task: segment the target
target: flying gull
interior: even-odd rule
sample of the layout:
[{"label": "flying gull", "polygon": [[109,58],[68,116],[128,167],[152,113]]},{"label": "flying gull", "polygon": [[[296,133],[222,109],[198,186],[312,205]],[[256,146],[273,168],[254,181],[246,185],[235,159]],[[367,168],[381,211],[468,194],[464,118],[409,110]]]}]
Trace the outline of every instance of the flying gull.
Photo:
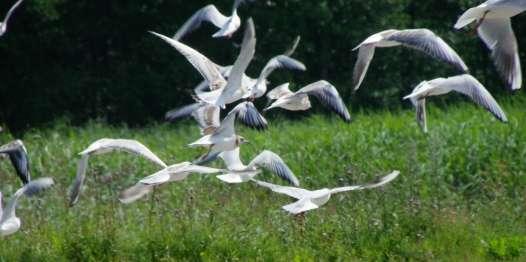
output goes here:
[{"label": "flying gull", "polygon": [[353,75],[353,81],[354,91],[358,90],[364,79],[375,52],[375,48],[390,47],[403,45],[423,52],[430,56],[450,64],[462,72],[467,72],[468,68],[456,52],[445,42],[431,31],[427,29],[418,29],[396,30],[392,29],[377,33],[369,37],[352,50],[359,49],[358,58],[355,65]]}]

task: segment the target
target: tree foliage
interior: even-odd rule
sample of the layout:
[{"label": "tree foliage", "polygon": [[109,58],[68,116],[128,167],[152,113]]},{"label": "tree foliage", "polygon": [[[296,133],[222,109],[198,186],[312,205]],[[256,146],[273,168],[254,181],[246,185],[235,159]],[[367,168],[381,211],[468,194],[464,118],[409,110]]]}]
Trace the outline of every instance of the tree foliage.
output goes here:
[{"label": "tree foliage", "polygon": [[[139,124],[161,119],[165,111],[189,102],[191,90],[202,79],[183,57],[163,42],[147,33],[151,30],[171,36],[195,11],[212,2],[224,13],[229,14],[233,0],[204,1],[170,0],[141,1],[137,0],[33,0],[25,2],[9,23],[9,31],[0,41],[0,104],[0,120],[7,123],[13,130],[47,122],[57,117],[66,116],[77,122],[92,118],[104,118],[112,122]],[[336,85],[349,104],[354,108],[400,107],[401,97],[422,80],[457,74],[450,67],[411,50],[396,48],[378,51],[361,90],[353,96],[350,85],[356,53],[351,50],[370,34],[390,28],[398,29],[427,27],[441,36],[456,49],[470,67],[472,73],[493,92],[503,92],[503,83],[497,78],[487,50],[475,35],[453,29],[453,24],[465,9],[479,3],[474,0],[447,0],[425,1],[397,0],[258,0],[239,9],[242,18],[254,17],[258,41],[256,57],[249,69],[249,75],[256,76],[269,58],[282,52],[289,46],[296,35],[301,35],[302,40],[295,56],[307,65],[308,71],[304,73],[278,72],[271,77],[271,87],[290,80],[296,88],[323,78]],[[218,63],[226,65],[233,63],[239,50],[228,40],[210,38],[215,31],[212,26],[205,26],[183,40]],[[514,18],[514,26],[520,46],[526,43],[524,15]],[[14,1],[1,1],[0,11],[3,15]],[[240,29],[232,41],[240,42]]]}]

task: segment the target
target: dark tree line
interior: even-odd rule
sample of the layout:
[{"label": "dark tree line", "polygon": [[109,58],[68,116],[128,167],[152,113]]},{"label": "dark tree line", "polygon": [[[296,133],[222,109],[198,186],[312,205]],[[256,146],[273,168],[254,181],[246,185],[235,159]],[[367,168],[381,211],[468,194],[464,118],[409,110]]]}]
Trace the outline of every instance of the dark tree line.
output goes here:
[{"label": "dark tree line", "polygon": [[[192,89],[202,78],[183,57],[165,43],[147,33],[151,30],[171,36],[198,8],[213,2],[223,13],[230,13],[232,0],[204,1],[170,0],[27,0],[10,21],[8,33],[0,40],[0,120],[14,130],[24,129],[65,116],[77,123],[94,118],[104,118],[111,122],[125,122],[131,124],[143,124],[153,120],[162,120],[165,111],[189,102]],[[248,71],[251,76],[256,77],[268,59],[289,47],[296,35],[301,35],[302,41],[294,57],[304,62],[309,70],[304,73],[279,72],[271,76],[272,87],[290,80],[296,88],[320,79],[325,79],[335,84],[352,108],[380,109],[409,106],[400,99],[422,80],[457,74],[454,69],[414,51],[398,48],[378,50],[361,90],[353,95],[351,85],[352,71],[357,53],[350,50],[372,33],[391,28],[429,28],[445,39],[463,57],[474,75],[494,93],[504,95],[503,83],[498,78],[487,50],[476,36],[464,31],[455,31],[452,26],[463,11],[479,2],[474,0],[432,0],[422,1],[400,0],[257,0],[252,4],[242,6],[239,12],[242,18],[254,17],[258,42],[256,56]],[[183,40],[218,63],[225,65],[233,63],[239,50],[230,41],[211,39],[215,29],[211,26],[205,26]],[[521,48],[526,45],[526,17],[522,15],[514,18],[514,28]],[[12,3],[8,0],[0,2],[0,10],[2,17]],[[232,41],[240,43],[240,29]]]}]

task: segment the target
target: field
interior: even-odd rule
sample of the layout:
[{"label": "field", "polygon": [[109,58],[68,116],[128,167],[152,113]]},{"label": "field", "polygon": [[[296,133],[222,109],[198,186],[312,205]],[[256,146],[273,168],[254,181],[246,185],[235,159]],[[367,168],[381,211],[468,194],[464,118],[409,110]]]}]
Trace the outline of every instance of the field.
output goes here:
[{"label": "field", "polygon": [[[158,188],[154,195],[130,205],[121,205],[116,198],[119,191],[133,184],[140,178],[156,171],[156,167],[145,160],[123,153],[91,157],[86,187],[78,205],[70,209],[66,207],[67,190],[75,175],[77,153],[97,139],[104,137],[138,139],[168,163],[191,160],[203,152],[184,146],[198,138],[197,129],[190,120],[174,125],[160,124],[138,129],[92,122],[80,127],[73,127],[63,121],[47,128],[27,132],[23,138],[29,151],[33,177],[53,176],[57,185],[39,199],[23,199],[17,214],[23,220],[22,231],[0,241],[0,261],[60,261],[83,260],[93,261],[190,260],[260,260],[281,261],[356,260],[441,260],[445,261],[526,260],[526,111],[523,103],[507,101],[502,105],[510,120],[508,124],[500,124],[487,112],[468,103],[455,104],[446,109],[433,106],[428,109],[429,135],[422,134],[415,123],[413,111],[402,109],[389,112],[353,112],[353,123],[347,125],[335,117],[313,114],[297,119],[288,119],[278,116],[269,117],[271,128],[263,133],[240,127],[240,134],[252,141],[241,150],[245,162],[266,148],[281,155],[306,188],[333,187],[368,181],[396,169],[401,171],[400,177],[383,189],[335,195],[326,206],[309,213],[304,218],[287,215],[280,207],[293,201],[289,197],[273,193],[249,183],[237,185],[224,184],[212,176],[190,176],[187,180]],[[9,197],[20,185],[8,160],[0,163],[0,190]],[[282,182],[266,173],[258,178],[278,183]],[[0,133],[0,141],[7,142],[11,137]]]}]

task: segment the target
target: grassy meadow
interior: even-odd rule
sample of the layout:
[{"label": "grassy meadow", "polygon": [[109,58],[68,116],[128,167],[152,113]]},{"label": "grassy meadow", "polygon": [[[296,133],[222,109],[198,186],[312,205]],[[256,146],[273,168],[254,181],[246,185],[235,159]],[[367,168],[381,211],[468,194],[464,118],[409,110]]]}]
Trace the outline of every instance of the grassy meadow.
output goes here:
[{"label": "grassy meadow", "polygon": [[[145,160],[125,153],[116,153],[91,157],[85,187],[77,206],[68,209],[66,203],[67,191],[75,176],[77,153],[94,141],[102,137],[138,139],[169,164],[194,159],[204,151],[186,148],[187,144],[199,138],[196,125],[190,120],[173,125],[158,124],[138,129],[108,125],[95,121],[76,128],[62,121],[48,128],[29,131],[22,137],[30,154],[32,177],[53,176],[57,185],[40,198],[22,199],[17,214],[22,220],[22,229],[16,234],[0,240],[0,261],[134,261],[157,260],[193,261],[256,260],[283,261],[372,260],[440,260],[445,261],[526,260],[526,111],[523,103],[508,101],[502,104],[510,120],[508,124],[498,123],[488,112],[469,103],[454,104],[445,109],[430,105],[428,112],[429,133],[425,136],[418,128],[412,110],[401,109],[390,112],[354,112],[352,124],[345,124],[336,117],[314,114],[292,120],[276,114],[269,116],[270,128],[263,133],[238,126],[239,133],[252,142],[240,150],[245,163],[265,148],[281,155],[306,188],[334,187],[369,181],[397,169],[402,173],[394,182],[381,189],[335,195],[326,206],[306,214],[304,218],[291,216],[280,208],[294,200],[248,183],[236,185],[225,184],[212,176],[195,175],[180,183],[174,183],[158,188],[154,195],[129,205],[120,204],[117,199],[118,192],[135,183],[138,179],[156,171],[157,167]],[[8,197],[20,186],[9,161],[0,161],[0,190]],[[283,182],[264,172],[258,179],[279,183]],[[12,137],[4,132],[0,136],[1,142],[8,142]],[[213,166],[222,166],[217,160]]]}]

